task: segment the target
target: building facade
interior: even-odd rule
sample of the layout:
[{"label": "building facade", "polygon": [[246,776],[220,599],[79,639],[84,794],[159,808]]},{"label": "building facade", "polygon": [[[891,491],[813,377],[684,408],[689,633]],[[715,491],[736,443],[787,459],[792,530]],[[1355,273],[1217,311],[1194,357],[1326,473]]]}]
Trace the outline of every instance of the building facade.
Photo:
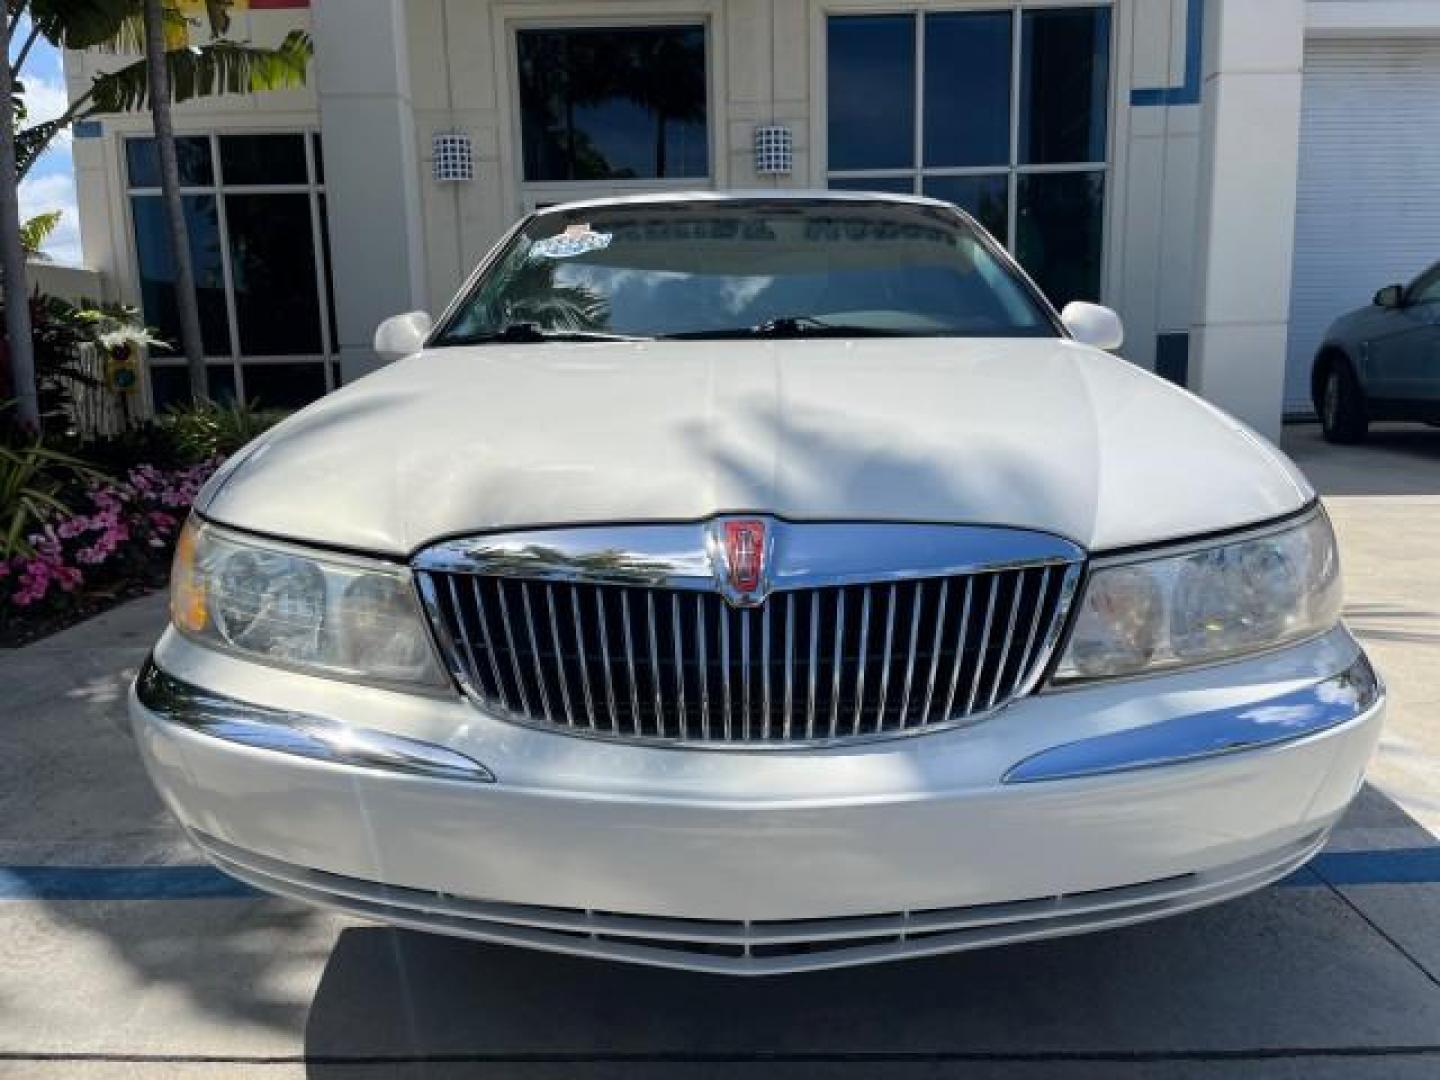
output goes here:
[{"label": "building facade", "polygon": [[[382,317],[414,308],[437,312],[503,231],[525,210],[573,198],[664,189],[828,188],[921,192],[965,206],[1016,254],[1054,301],[1097,299],[1123,314],[1128,360],[1188,385],[1273,436],[1283,414],[1309,411],[1308,362],[1328,320],[1440,258],[1440,139],[1440,0],[255,0],[237,6],[234,35],[269,44],[297,26],[312,30],[318,55],[307,89],[188,104],[177,111],[184,191],[214,393],[294,406],[374,369],[371,334]],[[146,116],[94,120],[78,128],[74,145],[85,260],[167,334],[176,332],[172,263],[164,235]],[[181,361],[157,353],[143,391],[156,408],[184,396]],[[114,56],[67,55],[72,96]]]}]

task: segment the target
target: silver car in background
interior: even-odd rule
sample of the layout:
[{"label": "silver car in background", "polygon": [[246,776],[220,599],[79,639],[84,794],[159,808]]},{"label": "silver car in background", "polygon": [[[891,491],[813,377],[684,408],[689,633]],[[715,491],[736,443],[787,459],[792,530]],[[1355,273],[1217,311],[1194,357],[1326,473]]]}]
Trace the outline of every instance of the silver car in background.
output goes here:
[{"label": "silver car in background", "polygon": [[1427,269],[1408,285],[1391,285],[1377,291],[1371,304],[1344,315],[1331,325],[1316,356],[1312,374],[1312,397],[1327,440],[1338,443],[1362,442],[1372,421],[1411,420],[1440,425],[1440,262]]}]

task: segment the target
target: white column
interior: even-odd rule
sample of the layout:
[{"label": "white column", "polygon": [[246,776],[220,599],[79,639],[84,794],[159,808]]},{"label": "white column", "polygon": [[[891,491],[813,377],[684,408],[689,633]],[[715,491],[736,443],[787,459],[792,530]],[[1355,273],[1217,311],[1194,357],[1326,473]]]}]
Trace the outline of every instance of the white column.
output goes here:
[{"label": "white column", "polygon": [[419,166],[411,95],[405,0],[316,0],[312,11],[316,52],[314,75],[321,118],[339,351],[345,383],[379,366],[371,345],[375,328],[384,317],[424,307],[425,283]]},{"label": "white column", "polygon": [[1191,384],[1198,392],[1274,440],[1279,437],[1282,414],[1297,179],[1305,17],[1305,0],[1207,0],[1196,275],[1196,300],[1192,337]]}]

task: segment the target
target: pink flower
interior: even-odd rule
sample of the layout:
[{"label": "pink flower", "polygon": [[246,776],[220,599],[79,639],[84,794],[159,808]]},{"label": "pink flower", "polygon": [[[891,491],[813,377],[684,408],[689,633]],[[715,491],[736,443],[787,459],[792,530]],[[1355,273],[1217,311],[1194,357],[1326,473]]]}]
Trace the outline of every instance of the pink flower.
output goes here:
[{"label": "pink flower", "polygon": [[198,465],[168,470],[144,463],[131,469],[121,482],[101,481],[90,484],[74,511],[41,523],[36,533],[26,538],[34,554],[0,561],[0,580],[7,582],[0,591],[0,603],[23,609],[44,602],[57,590],[68,594],[84,586],[93,566],[101,573],[119,574],[125,557],[137,551],[162,551],[170,545],[184,515],[205,483],[222,462],[219,458]]}]

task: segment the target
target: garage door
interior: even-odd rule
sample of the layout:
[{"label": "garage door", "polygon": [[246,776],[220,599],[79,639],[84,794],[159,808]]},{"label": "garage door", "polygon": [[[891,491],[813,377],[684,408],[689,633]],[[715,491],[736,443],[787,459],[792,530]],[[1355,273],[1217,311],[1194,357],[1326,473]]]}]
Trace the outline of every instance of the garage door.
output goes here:
[{"label": "garage door", "polygon": [[1440,255],[1440,41],[1325,40],[1311,42],[1306,49],[1296,232],[1285,403],[1289,412],[1311,412],[1308,383],[1311,361],[1327,326],[1338,315],[1368,302],[1377,287],[1410,279]]}]

